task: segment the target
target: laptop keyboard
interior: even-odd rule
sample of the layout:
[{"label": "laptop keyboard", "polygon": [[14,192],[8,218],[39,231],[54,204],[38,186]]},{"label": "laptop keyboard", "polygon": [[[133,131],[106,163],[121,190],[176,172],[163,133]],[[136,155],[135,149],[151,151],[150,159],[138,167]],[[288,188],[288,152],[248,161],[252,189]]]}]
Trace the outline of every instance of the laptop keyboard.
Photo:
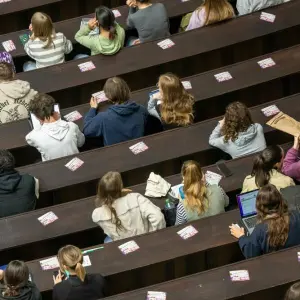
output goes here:
[{"label": "laptop keyboard", "polygon": [[248,219],[244,219],[245,224],[249,227],[247,228],[251,228],[255,227],[257,221],[256,218],[250,218]]}]

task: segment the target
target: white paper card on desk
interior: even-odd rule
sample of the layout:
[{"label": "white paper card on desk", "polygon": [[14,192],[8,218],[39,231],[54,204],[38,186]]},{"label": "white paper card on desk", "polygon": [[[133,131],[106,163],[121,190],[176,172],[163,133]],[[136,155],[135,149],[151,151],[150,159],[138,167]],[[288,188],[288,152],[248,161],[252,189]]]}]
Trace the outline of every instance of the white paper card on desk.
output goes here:
[{"label": "white paper card on desk", "polygon": [[268,22],[273,23],[275,20],[276,16],[273,14],[268,13],[264,12],[261,12],[260,19]]},{"label": "white paper card on desk", "polygon": [[79,68],[81,72],[84,72],[92,70],[96,68],[92,61],[89,61],[78,65]]},{"label": "white paper card on desk", "polygon": [[40,263],[42,270],[50,270],[54,269],[59,268],[59,264],[58,260],[56,256],[53,257],[49,258],[48,258],[40,261]]},{"label": "white paper card on desk", "polygon": [[51,211],[47,213],[38,218],[38,221],[44,225],[45,226],[46,226],[52,223],[58,219],[58,217]]},{"label": "white paper card on desk", "polygon": [[128,148],[132,151],[135,155],[136,155],[147,150],[148,150],[148,146],[143,142],[140,142]]},{"label": "white paper card on desk", "polygon": [[5,50],[5,51],[10,52],[16,50],[16,47],[12,40],[7,40],[9,41],[6,41],[2,43],[3,47]]},{"label": "white paper card on desk", "polygon": [[165,50],[166,49],[173,47],[176,44],[170,39],[166,39],[156,44],[158,45],[158,46]]},{"label": "white paper card on desk", "polygon": [[70,113],[64,116],[64,117],[67,121],[72,122],[76,121],[82,118],[82,116],[78,111],[74,111]]},{"label": "white paper card on desk", "polygon": [[4,3],[9,2],[12,0],[0,0],[0,3]]},{"label": "white paper card on desk", "polygon": [[278,114],[280,111],[276,105],[273,105],[269,106],[265,108],[264,108],[261,110],[266,117],[268,117]]},{"label": "white paper card on desk", "polygon": [[250,280],[249,272],[246,270],[237,270],[235,271],[231,271],[229,272],[230,274],[231,281],[246,281]]},{"label": "white paper card on desk", "polygon": [[297,252],[298,262],[300,262],[300,252]]},{"label": "white paper card on desk", "polygon": [[65,165],[69,170],[74,171],[75,171],[83,165],[85,163],[82,160],[77,157],[74,158]]},{"label": "white paper card on desk", "polygon": [[227,81],[232,79],[232,77],[230,73],[226,71],[227,72],[223,72],[215,75],[214,76],[218,82],[222,82]]},{"label": "white paper card on desk", "polygon": [[120,11],[116,9],[115,9],[111,11],[113,12],[113,13],[115,17],[116,18],[121,16],[121,15]]},{"label": "white paper card on desk", "polygon": [[135,241],[130,241],[126,243],[121,245],[118,247],[122,253],[126,255],[139,249],[139,247]]},{"label": "white paper card on desk", "polygon": [[259,66],[263,69],[271,67],[276,65],[276,64],[272,58],[268,58],[260,61],[258,61]]},{"label": "white paper card on desk", "polygon": [[208,170],[209,171],[206,171],[205,175],[205,179],[207,183],[211,185],[216,184],[217,186],[222,178],[222,176],[221,175]]},{"label": "white paper card on desk", "polygon": [[89,255],[84,255],[83,258],[83,262],[82,266],[85,267],[91,266],[92,265],[90,259]]},{"label": "white paper card on desk", "polygon": [[191,225],[188,226],[177,232],[177,233],[181,238],[185,240],[197,234],[199,232]]},{"label": "white paper card on desk", "polygon": [[166,300],[166,293],[164,292],[152,291],[148,291],[147,294],[147,300]]},{"label": "white paper card on desk", "polygon": [[192,89],[192,86],[190,81],[182,81],[183,86],[186,90],[191,89]]}]

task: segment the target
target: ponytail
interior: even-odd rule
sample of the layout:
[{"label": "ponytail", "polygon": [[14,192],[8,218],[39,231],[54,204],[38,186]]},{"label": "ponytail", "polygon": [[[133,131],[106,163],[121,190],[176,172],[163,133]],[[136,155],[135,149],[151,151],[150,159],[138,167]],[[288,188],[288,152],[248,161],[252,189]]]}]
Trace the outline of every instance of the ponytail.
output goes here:
[{"label": "ponytail", "polygon": [[109,32],[109,38],[110,40],[114,40],[116,36],[116,34],[117,34],[115,25],[111,26],[110,25]]},{"label": "ponytail", "polygon": [[15,286],[7,284],[5,286],[5,291],[4,289],[3,295],[7,297],[15,297],[19,295],[19,288],[20,288],[19,286]]},{"label": "ponytail", "polygon": [[83,282],[85,278],[86,274],[85,270],[81,262],[78,262],[75,267],[76,276]]}]

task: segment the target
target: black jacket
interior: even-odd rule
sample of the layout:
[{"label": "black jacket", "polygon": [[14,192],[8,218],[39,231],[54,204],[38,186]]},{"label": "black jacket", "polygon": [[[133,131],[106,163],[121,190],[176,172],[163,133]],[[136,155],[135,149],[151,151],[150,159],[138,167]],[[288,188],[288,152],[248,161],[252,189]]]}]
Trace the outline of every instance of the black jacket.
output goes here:
[{"label": "black jacket", "polygon": [[17,296],[13,297],[9,297],[3,296],[3,293],[5,289],[4,285],[1,284],[0,287],[0,300],[42,300],[42,298],[40,292],[34,283],[30,282],[28,282],[24,287],[20,289],[20,294]]},{"label": "black jacket", "polygon": [[10,171],[0,171],[0,217],[4,217],[33,210],[35,209],[36,202],[35,187],[35,179],[31,176],[27,174],[21,176],[15,169]]}]

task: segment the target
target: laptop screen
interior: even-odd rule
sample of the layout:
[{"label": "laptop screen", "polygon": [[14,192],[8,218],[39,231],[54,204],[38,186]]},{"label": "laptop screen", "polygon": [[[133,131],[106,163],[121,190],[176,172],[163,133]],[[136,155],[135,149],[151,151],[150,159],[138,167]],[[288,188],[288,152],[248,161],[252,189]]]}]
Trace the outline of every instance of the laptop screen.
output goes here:
[{"label": "laptop screen", "polygon": [[249,216],[256,215],[256,198],[259,190],[258,189],[253,191],[237,195],[237,201],[239,206],[241,217],[244,218]]}]

